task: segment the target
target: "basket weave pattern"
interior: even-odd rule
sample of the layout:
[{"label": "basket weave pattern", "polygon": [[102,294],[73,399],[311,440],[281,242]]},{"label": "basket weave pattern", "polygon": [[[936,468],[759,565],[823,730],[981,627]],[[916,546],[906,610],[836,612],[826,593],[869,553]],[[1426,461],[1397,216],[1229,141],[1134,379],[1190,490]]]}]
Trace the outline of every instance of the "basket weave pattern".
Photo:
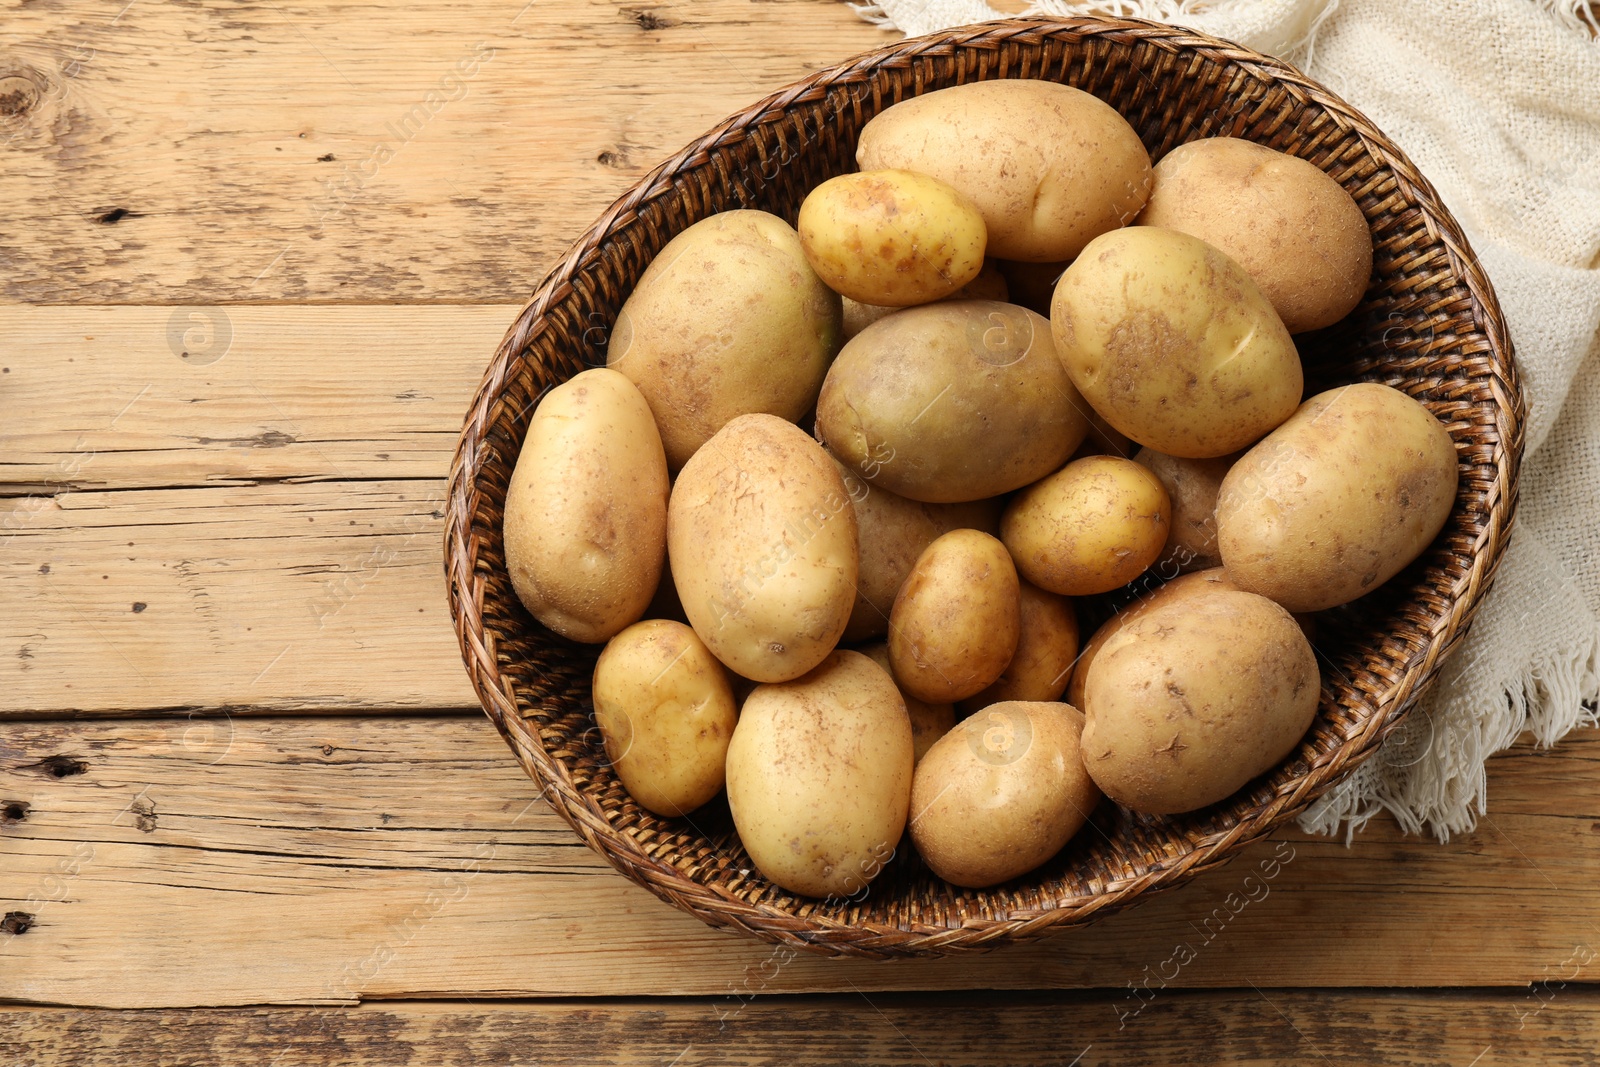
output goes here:
[{"label": "basket weave pattern", "polygon": [[[984,949],[1080,924],[1213,867],[1300,810],[1369,756],[1403,716],[1463,634],[1502,553],[1514,510],[1523,416],[1508,336],[1493,293],[1456,223],[1412,164],[1366,118],[1292,68],[1249,50],[1182,29],[1137,20],[1083,18],[995,22],[902,42],[818,73],[733,116],[656,168],[613,204],[547,277],[501,342],[470,408],[450,475],[445,558],[451,608],[471,682],[521,764],[577,833],[628,878],[712,925],[843,956],[925,956]],[[1311,391],[1355,379],[1386,382],[1420,399],[1446,424],[1457,446],[1462,480],[1452,517],[1431,550],[1377,593],[1318,620],[1324,686],[1314,727],[1289,761],[1221,804],[1182,817],[1141,817],[1106,803],[1058,858],[1019,880],[980,892],[953,888],[902,853],[860,899],[815,901],[795,897],[763,880],[740,846],[720,800],[688,819],[659,818],[633,804],[607,763],[593,719],[588,685],[598,648],[565,641],[534,622],[517,601],[507,576],[500,534],[504,495],[531,412],[543,391],[604,360],[608,331],[635,282],[660,247],[685,227],[722,209],[753,206],[793,220],[805,193],[828,177],[852,170],[856,138],[866,121],[900,99],[960,83],[993,78],[1044,78],[1076,86],[1107,100],[1134,126],[1155,160],[1180,143],[1206,136],[1240,136],[1310,160],[1346,187],[1369,220],[1375,243],[1374,279],[1360,307],[1344,323],[1298,339]]]}]

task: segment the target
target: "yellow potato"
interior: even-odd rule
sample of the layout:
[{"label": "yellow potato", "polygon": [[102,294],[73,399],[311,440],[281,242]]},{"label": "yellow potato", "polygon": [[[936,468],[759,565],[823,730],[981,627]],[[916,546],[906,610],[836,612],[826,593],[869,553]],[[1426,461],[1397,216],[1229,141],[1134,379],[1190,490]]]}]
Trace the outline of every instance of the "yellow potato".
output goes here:
[{"label": "yellow potato", "polygon": [[1020,629],[1017,649],[1000,678],[978,694],[961,702],[961,711],[972,714],[990,705],[1007,701],[1048,702],[1059,700],[1066,689],[1079,648],[1079,629],[1072,601],[1023,581],[1020,585]]},{"label": "yellow potato", "polygon": [[1176,147],[1154,167],[1154,186],[1139,223],[1181,231],[1206,241],[1229,256],[1248,272],[1292,334],[1328,326],[1345,317],[1360,302],[1369,281],[1373,256],[1372,235],[1364,215],[1346,190],[1316,165],[1251,142],[1233,138],[1207,138]]},{"label": "yellow potato", "polygon": [[1448,432],[1427,408],[1403,392],[1375,383],[1359,383],[1327,391],[1308,400],[1291,418],[1238,461],[1223,481],[1217,508],[1218,545],[1229,574],[1240,587],[1266,596],[1293,611],[1317,611],[1353,600],[1387,581],[1422,553],[1443,528],[1456,498],[1458,471],[1455,447]]},{"label": "yellow potato", "polygon": [[1082,596],[1111,591],[1133,580],[1159,557],[1168,536],[1171,505],[1159,480],[1150,471],[1129,459],[1093,455],[1076,461],[1016,494],[1001,517],[1001,537],[1023,578],[1047,591],[1070,596]]},{"label": "yellow potato", "polygon": [[855,156],[861,169],[899,168],[933,176],[965,194],[981,211],[988,231],[989,254],[1007,260],[1042,262],[1071,260],[1093,237],[1129,223],[1145,205],[1151,182],[1150,159],[1137,134],[1115,109],[1091,94],[1054,82],[1031,79],[999,79],[955,86],[907,99],[878,114],[863,127]]},{"label": "yellow potato", "polygon": [[[955,706],[949,703],[928,703],[909,695],[902,688],[901,693],[912,727],[914,758],[918,763],[936,741],[951,729],[955,722]],[[877,642],[862,647],[859,651],[892,676],[892,668],[887,643]]]},{"label": "yellow potato", "polygon": [[1155,565],[1167,576],[1174,574],[1220,566],[1221,559],[1217,548],[1215,515],[1217,498],[1224,476],[1238,458],[1237,454],[1211,459],[1187,459],[1170,456],[1149,448],[1141,448],[1132,458],[1157,476],[1166,490],[1172,506],[1170,529],[1166,545]]},{"label": "yellow potato", "polygon": [[842,296],[871,305],[902,307],[930,302],[949,296],[977,277],[983,265],[986,233],[982,216],[965,196],[934,178],[904,170],[874,170],[836,176],[813,189],[800,207],[797,227],[805,255],[820,278]]},{"label": "yellow potato", "polygon": [[726,789],[735,827],[750,858],[766,878],[790,892],[815,897],[860,895],[894,854],[906,823],[914,762],[911,727],[902,700],[888,674],[862,654],[843,650],[832,653],[810,673],[789,683],[761,685],[746,699],[727,754]]},{"label": "yellow potato", "polygon": [[870,325],[845,346],[829,371],[818,401],[817,430],[831,452],[874,485],[916,500],[944,503],[986,499],[1030,483],[1060,466],[1082,439],[1087,427],[1084,404],[1054,354],[1048,322],[1023,308],[992,301],[944,301],[904,310]]},{"label": "yellow potato", "polygon": [[1081,739],[1084,764],[1100,789],[1119,804],[1147,814],[1178,814],[1221,801],[1287,757],[1312,723],[1319,697],[1319,678],[1313,650],[1289,613],[1265,598],[1247,592],[1201,591],[1145,613],[1122,627],[1101,646],[1089,671],[1084,699],[1087,722]]},{"label": "yellow potato", "polygon": [[1015,568],[1002,543],[987,533],[962,529],[942,535],[923,552],[894,600],[888,634],[893,677],[903,690],[921,700],[935,703],[957,701],[978,693],[1000,677],[1016,651],[1020,627],[1019,584]]},{"label": "yellow potato", "polygon": [[917,768],[913,781],[911,834],[918,851],[931,870],[949,882],[962,887],[983,888],[1022,875],[1054,857],[1087,820],[1101,796],[1084,767],[1079,751],[1084,718],[1078,710],[1061,703],[1008,701],[994,704],[966,719],[935,744]]},{"label": "yellow potato", "polygon": [[503,526],[507,570],[519,599],[539,622],[565,637],[584,642],[604,642],[642,616],[658,584],[663,567],[668,489],[667,467],[659,435],[644,398],[625,376],[600,368],[585,371],[547,393],[535,411],[507,489]]},{"label": "yellow potato", "polygon": [[713,215],[678,234],[653,258],[620,312],[608,344],[607,365],[630,378],[639,387],[656,418],[671,468],[677,469],[724,424],[742,414],[764,412],[795,422],[812,407],[829,364],[841,343],[840,298],[822,283],[805,259],[798,235],[783,220],[762,211],[736,210]]},{"label": "yellow potato", "polygon": [[759,682],[785,681],[800,676],[820,663],[839,641],[853,608],[858,567],[856,519],[837,467],[818,444],[795,426],[772,415],[752,414],[731,420],[683,469],[674,486],[668,512],[668,549],[677,590],[691,625],[715,656],[733,671]]},{"label": "yellow potato", "polygon": [[1239,264],[1197,238],[1166,229],[1138,225],[1097,237],[1063,275],[1053,297],[1051,321],[1057,352],[1082,396],[1116,429],[1140,444],[1180,458],[1212,458],[1238,451],[1274,429],[1294,412],[1303,389],[1303,372],[1293,341],[1267,300]]},{"label": "yellow potato", "polygon": [[[1004,302],[1008,300],[1009,294],[1006,280],[991,262],[987,260],[977,276],[945,299],[980,299]],[[844,296],[842,300],[843,312],[843,339],[847,341],[875,322],[900,309],[892,307],[863,303]],[[1048,295],[1043,308],[1048,312]]]},{"label": "yellow potato", "polygon": [[608,758],[626,789],[640,805],[660,815],[679,816],[698,808],[722,790],[726,752],[738,715],[727,672],[688,626],[668,620],[650,620],[632,625],[611,639],[598,659],[593,676],[593,703]]}]

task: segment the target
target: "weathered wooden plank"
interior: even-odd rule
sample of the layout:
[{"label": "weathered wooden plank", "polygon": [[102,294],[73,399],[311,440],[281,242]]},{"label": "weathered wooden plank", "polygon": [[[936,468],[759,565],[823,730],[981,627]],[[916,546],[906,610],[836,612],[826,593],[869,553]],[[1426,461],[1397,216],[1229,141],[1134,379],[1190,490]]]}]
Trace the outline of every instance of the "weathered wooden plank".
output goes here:
[{"label": "weathered wooden plank", "polygon": [[596,0],[494,0],[464,6],[444,0],[340,0],[316,5],[238,2],[91,5],[56,1],[5,4],[0,26],[0,87],[8,101],[0,122],[0,292],[12,300],[51,303],[145,303],[299,301],[521,301],[560,254],[630,182],[722,118],[815,69],[893,39],[833,0],[650,0],[629,6]]},{"label": "weathered wooden plank", "polygon": [[135,1012],[0,1009],[0,1055],[17,1067],[78,1067],[271,1062],[286,1067],[442,1067],[459,1064],[703,1065],[893,1065],[917,1063],[982,1067],[1170,1067],[1272,1067],[1307,1064],[1478,1067],[1593,1064],[1593,1036],[1600,1028],[1600,992],[1569,985],[1540,993],[1279,991],[1177,992],[1135,1024],[1120,1028],[1107,996],[1019,994],[905,995],[886,994],[767,999],[736,1009],[719,1000],[554,1002],[495,1006],[416,1002],[343,1010],[289,1009]]},{"label": "weathered wooden plank", "polygon": [[[1479,830],[1443,847],[1376,823],[1350,846],[1288,832],[1193,885],[1085,930],[980,957],[887,964],[803,958],[706,928],[614,874],[550,813],[483,718],[325,718],[11,723],[0,728],[0,911],[12,916],[0,934],[0,998],[75,1005],[152,1007],[321,1002],[403,997],[703,995],[737,998],[780,992],[1103,987],[1121,991],[1101,1010],[1137,1021],[1180,987],[1516,986],[1551,978],[1594,980],[1600,921],[1590,862],[1600,817],[1600,731],[1583,734],[1548,754],[1521,748],[1491,764],[1492,811]],[[1262,878],[1261,863],[1278,858],[1275,877]]]}]

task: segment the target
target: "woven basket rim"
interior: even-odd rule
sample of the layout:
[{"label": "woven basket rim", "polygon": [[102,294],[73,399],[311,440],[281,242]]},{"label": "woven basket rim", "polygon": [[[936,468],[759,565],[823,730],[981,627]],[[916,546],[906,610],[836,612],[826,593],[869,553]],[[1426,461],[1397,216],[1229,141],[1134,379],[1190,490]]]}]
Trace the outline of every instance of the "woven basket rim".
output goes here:
[{"label": "woven basket rim", "polygon": [[[715,926],[732,927],[757,937],[837,954],[868,956],[937,955],[1038,938],[1056,928],[1081,925],[1102,913],[1128,906],[1230,860],[1244,845],[1259,839],[1305,808],[1369,757],[1415,702],[1467,627],[1498,566],[1513,521],[1522,448],[1523,403],[1504,317],[1490,284],[1460,227],[1410,160],[1360,112],[1286,63],[1200,32],[1145,20],[1105,16],[1039,17],[987,22],[892,43],[801,79],[731,116],[652,169],[613,202],[550,270],[499,343],[469,408],[449,474],[444,559],[450,609],[471,681],[488,715],[555,811],[617,870],[665,900]],[[741,900],[717,884],[692,880],[671,864],[653,857],[631,835],[614,828],[594,799],[577,789],[563,762],[546,751],[534,727],[519,714],[516,694],[498,666],[494,636],[485,630],[473,519],[478,510],[484,439],[506,380],[543,325],[546,311],[570,295],[574,279],[607,237],[634,222],[647,204],[673,192],[672,175],[705,163],[712,149],[744,130],[779,120],[791,105],[822,96],[830,89],[867,81],[878,68],[1042,32],[1053,37],[1122,36],[1211,59],[1281,85],[1319,107],[1391,172],[1422,214],[1429,235],[1444,249],[1454,273],[1471,296],[1473,319],[1489,343],[1500,447],[1484,525],[1467,572],[1455,581],[1450,609],[1435,625],[1420,663],[1413,661],[1388,687],[1372,694],[1378,713],[1271,802],[1243,815],[1234,826],[1139,874],[1111,882],[1093,897],[997,919],[970,919],[957,925],[848,923]]]}]

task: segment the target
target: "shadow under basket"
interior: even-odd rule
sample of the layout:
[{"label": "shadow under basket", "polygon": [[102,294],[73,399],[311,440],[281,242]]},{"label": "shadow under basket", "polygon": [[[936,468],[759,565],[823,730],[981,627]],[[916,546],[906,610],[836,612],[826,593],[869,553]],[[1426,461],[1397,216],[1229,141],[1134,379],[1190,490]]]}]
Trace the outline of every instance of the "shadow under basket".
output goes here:
[{"label": "shadow under basket", "polygon": [[[1504,548],[1515,506],[1523,411],[1507,333],[1494,293],[1459,228],[1411,162],[1362,115],[1291,67],[1258,53],[1184,29],[1123,18],[1002,20],[898,43],[817,73],[733,116],[652,171],[605,212],[547,277],[499,345],[468,413],[450,475],[445,558],[451,610],[469,675],[487,713],[556,811],[622,874],[711,925],[830,954],[871,957],[930,956],[991,948],[1085,923],[1216,866],[1308,805],[1369,757],[1412,706],[1466,630]],[[1383,381],[1419,399],[1448,427],[1459,456],[1460,490],[1446,528],[1420,559],[1371,596],[1318,618],[1321,702],[1313,727],[1290,758],[1221,804],[1180,817],[1144,817],[1106,803],[1059,857],[1028,875],[985,891],[960,890],[931,875],[905,843],[860,899],[817,901],[793,896],[763,879],[739,843],[721,798],[688,818],[660,818],[635,805],[607,764],[592,716],[590,677],[599,647],[569,643],[535,622],[517,601],[506,572],[501,527],[504,498],[531,411],[543,391],[604,360],[608,330],[655,252],[686,227],[720,210],[759,207],[792,221],[808,190],[851,169],[857,137],[865,122],[901,99],[958,84],[997,78],[1046,79],[1078,87],[1107,101],[1131,123],[1155,160],[1180,143],[1209,136],[1239,136],[1309,160],[1347,188],[1371,225],[1376,254],[1370,286],[1359,308],[1334,328],[1298,337],[1310,391],[1357,380]]]}]

